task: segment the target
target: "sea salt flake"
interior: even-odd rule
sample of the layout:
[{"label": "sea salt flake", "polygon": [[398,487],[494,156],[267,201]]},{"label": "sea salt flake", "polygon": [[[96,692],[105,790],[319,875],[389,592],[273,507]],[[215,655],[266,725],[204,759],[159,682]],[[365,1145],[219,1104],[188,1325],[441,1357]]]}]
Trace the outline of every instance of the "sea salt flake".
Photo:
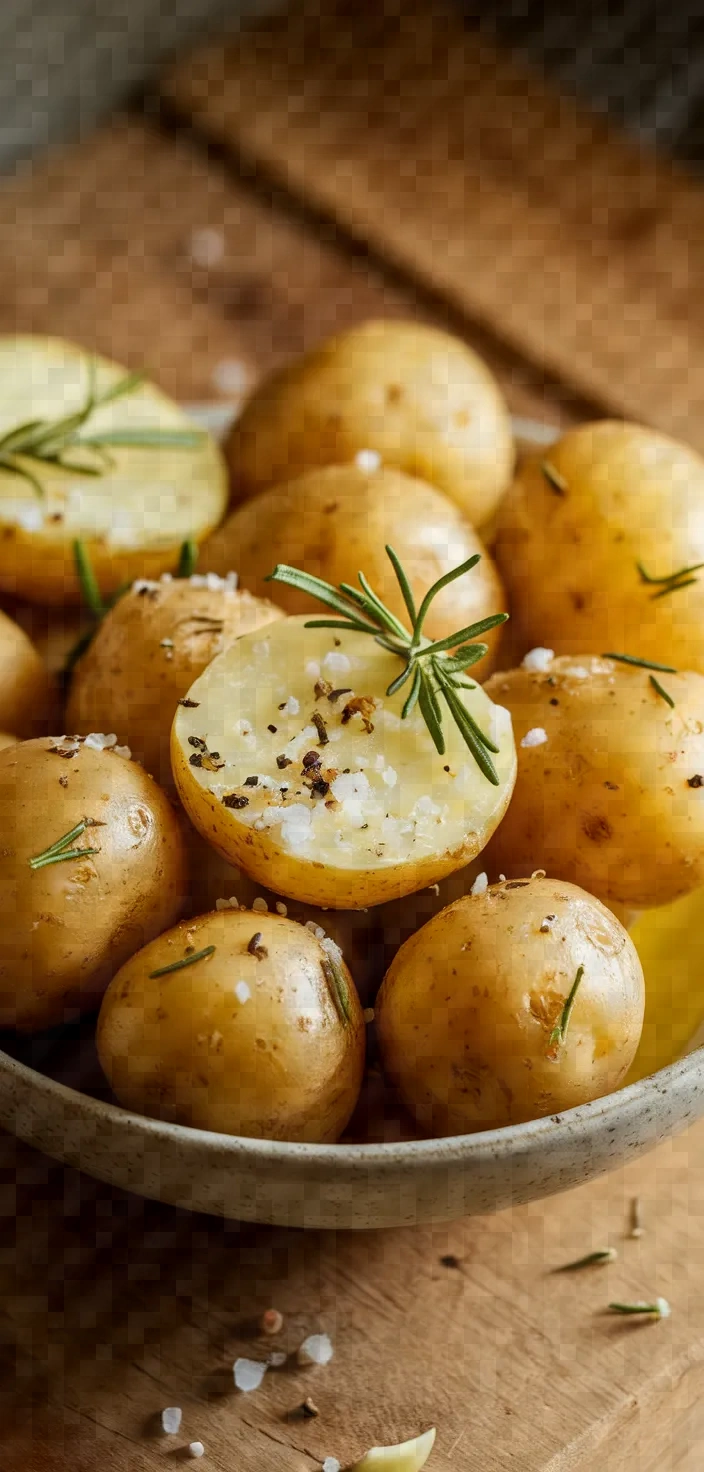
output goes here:
[{"label": "sea salt flake", "polygon": [[259,913],[268,913],[269,907],[267,901],[262,897],[256,897],[252,903],[252,911]]},{"label": "sea salt flake", "polygon": [[300,1346],[297,1353],[298,1363],[303,1366],[308,1365],[315,1365],[322,1366],[327,1364],[333,1359],[334,1349],[328,1334],[314,1334],[307,1337]]},{"label": "sea salt flake", "polygon": [[481,872],[475,879],[471,887],[470,892],[471,896],[478,896],[482,895],[487,891],[488,885],[488,877],[486,872]]},{"label": "sea salt flake", "polygon": [[259,1388],[262,1382],[267,1369],[266,1362],[256,1361],[242,1357],[236,1360],[233,1369],[234,1382],[237,1389],[244,1393],[249,1393]]},{"label": "sea salt flake", "polygon": [[300,713],[300,704],[296,696],[290,695],[283,705],[282,712],[283,714],[296,715]]},{"label": "sea salt flake", "polygon": [[196,1459],[202,1458],[204,1456],[205,1450],[203,1443],[199,1441],[194,1441],[189,1443],[188,1450],[190,1457]]},{"label": "sea salt flake", "polygon": [[343,803],[352,800],[363,800],[369,797],[371,793],[369,781],[364,772],[359,771],[355,773],[341,773],[333,781],[331,785],[331,792],[336,799]]},{"label": "sea salt flake", "polygon": [[132,760],[132,755],[131,748],[126,745],[116,745],[111,748],[114,754],[127,760]]},{"label": "sea salt flake", "polygon": [[321,947],[330,957],[334,961],[338,963],[342,963],[344,959],[342,950],[336,942],[329,936],[324,936],[320,938]]},{"label": "sea salt flake", "polygon": [[378,470],[381,465],[381,457],[378,452],[370,449],[362,449],[355,455],[355,464],[361,470],[368,473],[372,473]]},{"label": "sea salt flake", "polygon": [[288,911],[287,907],[285,903],[281,901],[276,901],[275,905],[276,913],[284,918],[288,915]]},{"label": "sea salt flake", "polygon": [[524,657],[522,663],[522,668],[530,672],[546,672],[549,668],[554,658],[554,650],[540,646],[537,646],[529,651]]},{"label": "sea salt flake", "polygon": [[246,981],[240,980],[235,986],[234,991],[235,995],[240,1003],[243,1004],[247,1002],[251,997],[251,991]]},{"label": "sea salt flake", "polygon": [[436,816],[440,814],[441,808],[431,799],[429,795],[424,795],[416,801],[414,812],[416,815],[425,816]]},{"label": "sea salt flake", "polygon": [[322,662],[322,668],[326,673],[335,674],[345,674],[349,672],[351,668],[351,663],[349,659],[345,654],[338,650],[331,650],[325,656]]},{"label": "sea salt flake", "polygon": [[243,395],[249,387],[250,377],[249,371],[243,363],[234,359],[223,359],[217,363],[212,373],[212,383],[219,392],[236,397]]},{"label": "sea salt flake", "polygon": [[117,745],[117,737],[115,733],[106,734],[102,733],[90,733],[85,737],[84,744],[85,746],[98,751],[113,748]]},{"label": "sea salt flake", "polygon": [[180,1407],[167,1407],[162,1411],[161,1416],[162,1429],[166,1434],[173,1435],[177,1434],[180,1428],[182,1417],[182,1411]]},{"label": "sea salt flake", "polygon": [[382,779],[385,784],[390,787],[394,787],[398,781],[397,772],[392,767],[388,766],[382,773]]},{"label": "sea salt flake", "polygon": [[189,253],[194,264],[204,268],[211,268],[219,263],[224,255],[225,241],[222,231],[212,227],[202,227],[192,231],[189,243]]},{"label": "sea salt flake", "polygon": [[304,670],[306,677],[313,679],[319,679],[321,671],[319,662],[310,660],[306,664]]},{"label": "sea salt flake", "polygon": [[530,748],[539,746],[546,743],[548,739],[547,733],[543,728],[537,727],[531,729],[525,734],[520,743],[522,748]]},{"label": "sea salt flake", "polygon": [[341,1464],[338,1459],[332,1456],[326,1456],[322,1465],[322,1472],[341,1472]]}]

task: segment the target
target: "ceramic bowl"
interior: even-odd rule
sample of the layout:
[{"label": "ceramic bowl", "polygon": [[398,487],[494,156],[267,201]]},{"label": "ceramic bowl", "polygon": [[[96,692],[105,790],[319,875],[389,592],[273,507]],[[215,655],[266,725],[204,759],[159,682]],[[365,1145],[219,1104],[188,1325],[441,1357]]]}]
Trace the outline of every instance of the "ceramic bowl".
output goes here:
[{"label": "ceramic bowl", "polygon": [[[303,1228],[370,1229],[446,1221],[466,1215],[483,1214],[551,1195],[586,1181],[649,1150],[704,1114],[704,1048],[616,1093],[562,1114],[498,1130],[442,1139],[404,1139],[404,1121],[390,1118],[397,1137],[379,1143],[320,1146],[247,1139],[196,1130],[135,1115],[100,1097],[100,1076],[89,1031],[65,1043],[45,1040],[0,1053],[0,1124],[47,1155],[118,1187],[185,1208],[240,1220]],[[516,420],[514,427],[520,444],[547,444],[555,434],[544,426]],[[224,432],[232,416],[225,407],[200,406],[196,416],[216,432]],[[82,1089],[69,1086],[62,1079],[81,1081]]]}]

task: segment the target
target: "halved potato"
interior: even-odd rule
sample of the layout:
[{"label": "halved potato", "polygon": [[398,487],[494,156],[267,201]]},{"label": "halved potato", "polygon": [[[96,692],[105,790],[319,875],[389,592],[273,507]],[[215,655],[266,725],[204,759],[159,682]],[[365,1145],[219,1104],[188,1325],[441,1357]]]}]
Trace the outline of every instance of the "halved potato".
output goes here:
[{"label": "halved potato", "polygon": [[188,692],[193,705],[179,706],[172,733],[172,765],[178,792],[195,826],[226,858],[275,892],[317,905],[356,910],[424,887],[468,863],[484,846],[507,807],[515,778],[516,759],[509,716],[492,705],[480,687],[460,692],[465,706],[499,749],[495,761],[499,785],[493,785],[477,767],[449,713],[445,718],[446,755],[438,755],[418,707],[402,722],[405,689],[388,698],[384,692],[402,668],[398,659],[366,635],[305,628],[305,618],[296,616],[241,639],[208,667]]},{"label": "halved potato", "polygon": [[[84,540],[102,594],[108,594],[136,576],[155,576],[175,567],[183,540],[202,541],[220,520],[227,501],[226,469],[220,451],[211,436],[199,431],[196,445],[146,447],[110,446],[101,474],[82,474],[22,455],[16,462],[36,478],[37,486],[10,470],[0,467],[0,589],[42,604],[79,603],[80,589],[74,565],[73,541]],[[127,376],[124,368],[59,339],[22,336],[0,338],[0,437],[31,420],[55,421],[80,411],[87,399],[91,360],[95,365],[98,396]],[[128,432],[196,430],[183,411],[154,385],[147,382],[95,409],[81,431],[84,436]],[[86,462],[86,454],[72,446],[69,460]]]}]

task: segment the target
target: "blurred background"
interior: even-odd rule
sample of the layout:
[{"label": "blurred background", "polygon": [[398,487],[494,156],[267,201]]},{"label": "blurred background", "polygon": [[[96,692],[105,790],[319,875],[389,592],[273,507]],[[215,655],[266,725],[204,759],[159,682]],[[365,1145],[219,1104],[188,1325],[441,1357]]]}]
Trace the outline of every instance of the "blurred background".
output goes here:
[{"label": "blurred background", "polygon": [[[117,0],[114,5],[101,0],[4,0],[0,12],[0,168],[9,169],[14,162],[50,142],[80,136],[127,99],[137,99],[167,62],[198,43],[225,32],[235,33],[245,17],[276,7],[278,0]],[[569,6],[554,0],[460,0],[468,26],[480,26],[544,70],[562,87],[610,115],[634,134],[697,162],[704,142],[704,6],[676,0],[594,0]],[[404,25],[404,5],[398,4],[398,24]]]}]

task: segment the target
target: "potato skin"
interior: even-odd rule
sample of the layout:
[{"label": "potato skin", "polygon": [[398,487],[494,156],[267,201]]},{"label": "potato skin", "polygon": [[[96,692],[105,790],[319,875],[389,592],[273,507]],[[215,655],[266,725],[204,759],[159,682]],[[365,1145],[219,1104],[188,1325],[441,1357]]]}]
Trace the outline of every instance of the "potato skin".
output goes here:
[{"label": "potato skin", "polygon": [[[311,932],[284,917],[225,910],[186,921],[145,947],[117,973],[105,996],[98,1021],[97,1044],[101,1064],[121,1104],[140,1113],[202,1129],[259,1138],[328,1142],[338,1139],[354,1109],[362,1080],[365,1047],[364,1022],[352,979],[343,964],[341,968],[348,996],[349,1020],[344,1022],[332,995],[328,956]],[[189,966],[156,978],[151,973],[182,958],[190,946],[196,953],[212,944],[215,953]],[[256,937],[260,955],[249,950]],[[244,982],[244,995],[235,991]]]},{"label": "potato skin", "polygon": [[[704,673],[704,578],[699,574],[689,586],[659,599],[652,596],[659,590],[641,579],[639,562],[650,576],[661,577],[704,561],[704,460],[695,451],[659,433],[635,424],[600,421],[568,431],[555,445],[525,460],[500,509],[495,554],[512,599],[515,645],[520,654],[537,645],[550,647],[560,654],[623,652]],[[541,469],[546,461],[564,481],[563,494],[556,492]]]},{"label": "potato skin", "polygon": [[[704,790],[698,790],[697,776],[704,776],[704,676],[694,673],[662,674],[657,677],[676,704],[672,711],[650,683],[649,671],[597,658],[560,657],[542,674],[520,669],[495,675],[487,684],[486,694],[511,711],[517,748],[518,777],[509,809],[486,852],[488,872],[514,878],[538,868],[578,884],[607,901],[613,900],[637,908],[661,904],[704,883]],[[542,728],[549,738],[543,745],[525,747],[521,744],[528,730]]]},{"label": "potato skin", "polygon": [[489,521],[509,482],[514,454],[510,418],[497,383],[479,356],[457,338],[437,329],[409,321],[370,321],[336,336],[266,381],[253,395],[232,430],[225,448],[236,495],[243,499],[312,468],[351,461],[360,450],[375,450],[384,462],[439,487],[477,527]]},{"label": "potato skin", "polygon": [[56,700],[55,687],[46,666],[28,636],[13,619],[0,611],[0,727],[21,737],[38,735],[46,731]]},{"label": "potato skin", "polygon": [[[203,549],[202,567],[222,574],[231,567],[238,572],[241,584],[260,598],[270,594],[288,614],[311,613],[311,598],[289,587],[265,582],[277,562],[289,563],[337,585],[343,581],[357,586],[358,571],[362,570],[381,599],[407,624],[408,617],[393,569],[384,548],[392,544],[405,568],[418,603],[434,581],[478,552],[483,560],[466,576],[447,586],[432,604],[424,630],[430,638],[442,638],[490,614],[507,610],[503,585],[491,557],[463,514],[435,488],[390,467],[367,473],[354,464],[315,470],[296,480],[268,490],[235,510]],[[490,651],[481,667],[485,677],[493,667],[501,635],[500,627],[484,637]]]},{"label": "potato skin", "polygon": [[238,637],[284,615],[270,602],[230,588],[206,588],[184,578],[148,584],[137,582],[107,614],[88,649],[77,664],[72,681],[66,715],[68,730],[86,734],[93,731],[116,732],[120,741],[129,745],[133,755],[167,790],[173,787],[169,751],[171,726],[178,702],[208,663]]},{"label": "potato skin", "polygon": [[255,900],[264,901],[271,913],[277,913],[276,906],[281,906],[283,915],[300,924],[318,926],[337,944],[354,979],[357,991],[364,1006],[373,1002],[385,969],[378,909],[360,910],[339,910],[322,907],[279,896],[229,862],[188,824],[186,836],[190,873],[187,915],[195,915],[214,910],[219,902],[236,899],[241,908],[251,910]]},{"label": "potato skin", "polygon": [[[644,984],[639,958],[625,929],[599,901],[572,885],[543,878],[494,885],[481,896],[462,898],[445,909],[404,944],[386,975],[376,1006],[376,1020],[383,1065],[419,1124],[431,1134],[454,1134],[500,1127],[572,1108],[619,1088],[636,1051],[643,1020]],[[551,1030],[559,1019],[580,965],[585,967],[563,1043],[554,1059],[548,1056]]]},{"label": "potato skin", "polygon": [[[174,922],[181,912],[186,888],[185,853],[178,821],[167,798],[139,765],[113,753],[79,746],[73,757],[59,755],[72,745],[58,738],[41,738],[0,750],[0,820],[3,834],[0,867],[0,1025],[31,1032],[70,1020],[95,1006],[115,969],[146,941]],[[28,863],[88,816],[104,826],[90,827],[75,840],[75,847],[98,847],[96,856],[52,864],[33,871]]]}]

